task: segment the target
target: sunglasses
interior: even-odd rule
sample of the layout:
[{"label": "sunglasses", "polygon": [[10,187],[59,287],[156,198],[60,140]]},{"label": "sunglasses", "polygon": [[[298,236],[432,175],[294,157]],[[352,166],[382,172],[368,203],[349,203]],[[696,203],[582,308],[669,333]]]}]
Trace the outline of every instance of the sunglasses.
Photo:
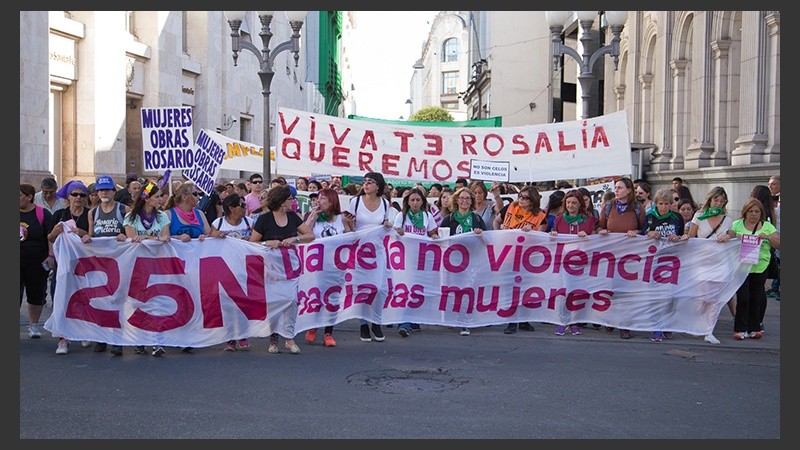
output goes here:
[{"label": "sunglasses", "polygon": [[529,196],[521,195],[517,197],[519,198],[517,199],[522,200],[531,200],[531,197]]},{"label": "sunglasses", "polygon": [[195,197],[199,197],[204,193],[200,192],[193,192],[192,195],[194,195]]},{"label": "sunglasses", "polygon": [[674,201],[678,201],[681,199],[678,197],[674,197],[674,199],[673,197]]},{"label": "sunglasses", "polygon": [[263,180],[254,180],[252,181],[251,182],[251,183],[256,184],[262,184],[263,182]]},{"label": "sunglasses", "polygon": [[87,194],[84,193],[74,192],[69,194],[71,195],[69,196],[75,197],[79,197],[83,198],[87,197]]}]

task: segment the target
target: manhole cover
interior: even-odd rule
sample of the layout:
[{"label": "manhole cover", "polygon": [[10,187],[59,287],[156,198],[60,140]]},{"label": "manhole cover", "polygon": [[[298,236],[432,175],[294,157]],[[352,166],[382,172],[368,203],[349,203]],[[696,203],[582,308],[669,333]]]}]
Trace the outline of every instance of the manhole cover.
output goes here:
[{"label": "manhole cover", "polygon": [[396,370],[361,372],[348,377],[348,383],[369,387],[387,393],[430,392],[440,392],[454,389],[468,382],[466,378],[455,378],[445,370],[437,369],[435,370]]}]

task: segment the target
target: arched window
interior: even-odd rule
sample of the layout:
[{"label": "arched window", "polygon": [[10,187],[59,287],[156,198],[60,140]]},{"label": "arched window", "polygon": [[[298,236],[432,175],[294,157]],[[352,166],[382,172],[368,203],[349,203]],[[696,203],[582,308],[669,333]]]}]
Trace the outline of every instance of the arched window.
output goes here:
[{"label": "arched window", "polygon": [[451,38],[444,41],[443,47],[442,62],[453,62],[458,61],[459,45],[457,38]]}]

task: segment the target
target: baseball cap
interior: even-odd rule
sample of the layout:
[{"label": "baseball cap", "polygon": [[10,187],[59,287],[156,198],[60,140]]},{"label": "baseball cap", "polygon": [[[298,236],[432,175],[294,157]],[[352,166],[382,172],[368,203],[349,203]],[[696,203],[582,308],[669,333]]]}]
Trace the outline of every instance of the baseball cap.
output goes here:
[{"label": "baseball cap", "polygon": [[104,190],[108,189],[112,190],[116,190],[116,186],[111,177],[107,175],[101,175],[97,177],[97,178],[94,186],[95,190]]},{"label": "baseball cap", "polygon": [[297,189],[294,186],[288,185],[291,195],[291,197],[296,197],[297,193]]}]

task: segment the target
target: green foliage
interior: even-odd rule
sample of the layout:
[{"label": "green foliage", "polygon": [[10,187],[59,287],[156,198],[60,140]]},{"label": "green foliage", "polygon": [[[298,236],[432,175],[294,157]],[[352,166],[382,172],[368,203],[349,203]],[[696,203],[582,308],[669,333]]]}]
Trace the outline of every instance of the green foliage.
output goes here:
[{"label": "green foliage", "polygon": [[418,122],[452,122],[454,119],[448,110],[437,106],[429,106],[420,109],[410,117],[409,121]]}]

